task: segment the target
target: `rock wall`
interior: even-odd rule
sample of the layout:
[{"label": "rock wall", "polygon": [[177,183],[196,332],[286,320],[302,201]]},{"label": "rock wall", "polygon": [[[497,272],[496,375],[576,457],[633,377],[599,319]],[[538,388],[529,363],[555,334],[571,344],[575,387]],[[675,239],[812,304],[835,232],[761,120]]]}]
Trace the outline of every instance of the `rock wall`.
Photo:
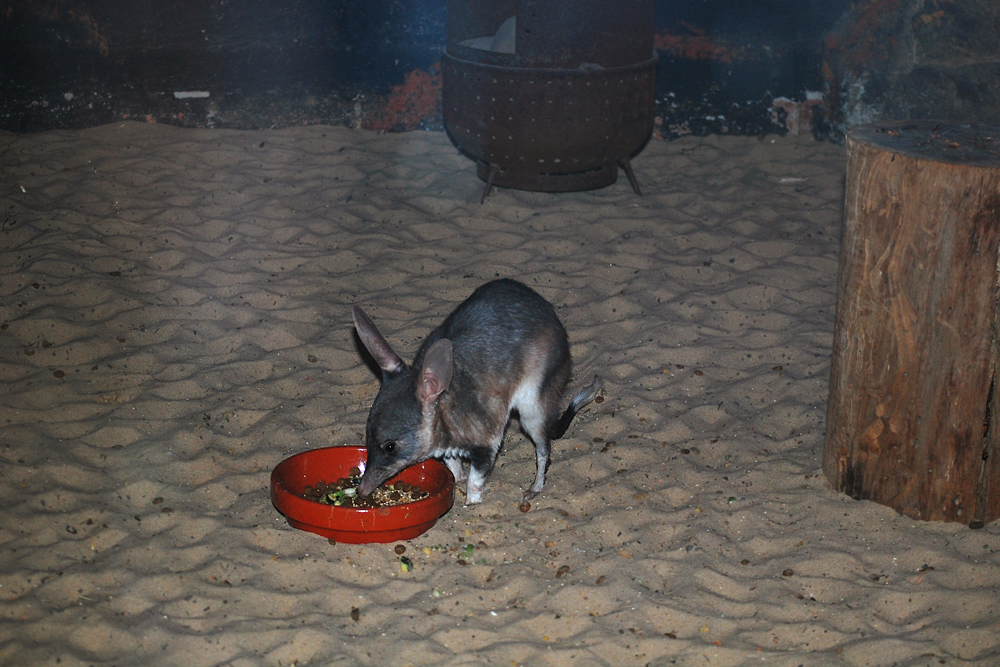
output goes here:
[{"label": "rock wall", "polygon": [[832,127],[839,134],[858,124],[896,119],[921,118],[976,121],[1000,126],[1000,4],[994,0],[870,0],[855,4],[824,40],[823,69]]}]

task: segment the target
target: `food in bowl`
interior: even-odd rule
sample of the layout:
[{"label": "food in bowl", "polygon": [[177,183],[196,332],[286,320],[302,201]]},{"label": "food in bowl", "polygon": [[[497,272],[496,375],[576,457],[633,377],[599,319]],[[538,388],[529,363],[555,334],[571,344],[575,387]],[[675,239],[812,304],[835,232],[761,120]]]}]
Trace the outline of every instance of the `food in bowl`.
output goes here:
[{"label": "food in bowl", "polygon": [[362,471],[356,466],[349,471],[349,475],[330,483],[320,479],[314,486],[307,485],[302,494],[307,499],[338,507],[353,508],[365,508],[388,507],[414,502],[428,497],[428,493],[415,485],[400,481],[382,484],[373,493],[362,497],[358,492],[357,488],[361,481]]}]

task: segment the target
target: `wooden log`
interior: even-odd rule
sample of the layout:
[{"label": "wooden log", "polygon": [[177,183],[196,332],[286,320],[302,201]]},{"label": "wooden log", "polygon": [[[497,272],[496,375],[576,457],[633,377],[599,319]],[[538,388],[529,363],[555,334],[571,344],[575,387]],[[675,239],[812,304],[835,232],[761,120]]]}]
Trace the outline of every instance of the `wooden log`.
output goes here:
[{"label": "wooden log", "polygon": [[858,127],[847,134],[848,163],[838,301],[823,463],[823,471],[833,487],[857,499],[871,499],[912,518],[966,523],[975,528],[1000,517],[1000,388],[995,387],[1000,347],[1000,274],[1000,127],[948,122],[905,121]]}]

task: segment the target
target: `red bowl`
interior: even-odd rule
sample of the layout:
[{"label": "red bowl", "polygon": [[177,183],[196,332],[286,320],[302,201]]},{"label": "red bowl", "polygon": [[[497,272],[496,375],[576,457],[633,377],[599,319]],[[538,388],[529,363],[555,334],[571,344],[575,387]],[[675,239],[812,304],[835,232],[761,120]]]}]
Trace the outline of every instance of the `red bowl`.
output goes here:
[{"label": "red bowl", "polygon": [[438,460],[429,460],[406,469],[387,483],[399,481],[415,485],[429,493],[429,497],[411,503],[379,508],[347,508],[333,506],[304,498],[304,489],[321,481],[332,482],[349,475],[349,470],[367,460],[365,447],[342,446],[311,450],[289,457],[277,465],[271,475],[271,499],[276,509],[285,516],[290,526],[345,543],[384,543],[411,539],[427,531],[452,507],[455,481],[450,471]]}]

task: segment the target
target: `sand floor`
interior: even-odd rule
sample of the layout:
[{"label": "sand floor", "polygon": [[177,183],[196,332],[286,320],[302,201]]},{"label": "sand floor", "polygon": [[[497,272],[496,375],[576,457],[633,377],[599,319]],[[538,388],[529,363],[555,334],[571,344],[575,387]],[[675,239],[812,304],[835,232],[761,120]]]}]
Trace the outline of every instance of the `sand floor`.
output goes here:
[{"label": "sand floor", "polygon": [[[596,192],[549,194],[497,190],[482,206],[474,166],[440,133],[379,134],[325,126],[255,132],[183,129],[129,122],[80,131],[0,136],[0,659],[4,665],[966,665],[1000,665],[1000,524],[973,531],[961,525],[922,523],[834,492],[820,473],[833,327],[845,161],[843,147],[802,137],[693,137],[650,145],[633,162],[645,196],[635,197],[625,180]],[[402,355],[412,355],[423,336],[478,285],[497,276],[521,279],[554,303],[571,337],[576,388],[598,373],[606,383],[603,402],[589,407],[557,443],[545,491],[525,514],[517,506],[535,471],[532,443],[512,428],[480,505],[456,506],[427,533],[403,545],[415,568],[403,573],[394,545],[340,545],[290,527],[269,501],[268,474],[282,458],[314,447],[362,443],[366,414],[379,385],[354,343],[349,306],[360,303]]]}]

